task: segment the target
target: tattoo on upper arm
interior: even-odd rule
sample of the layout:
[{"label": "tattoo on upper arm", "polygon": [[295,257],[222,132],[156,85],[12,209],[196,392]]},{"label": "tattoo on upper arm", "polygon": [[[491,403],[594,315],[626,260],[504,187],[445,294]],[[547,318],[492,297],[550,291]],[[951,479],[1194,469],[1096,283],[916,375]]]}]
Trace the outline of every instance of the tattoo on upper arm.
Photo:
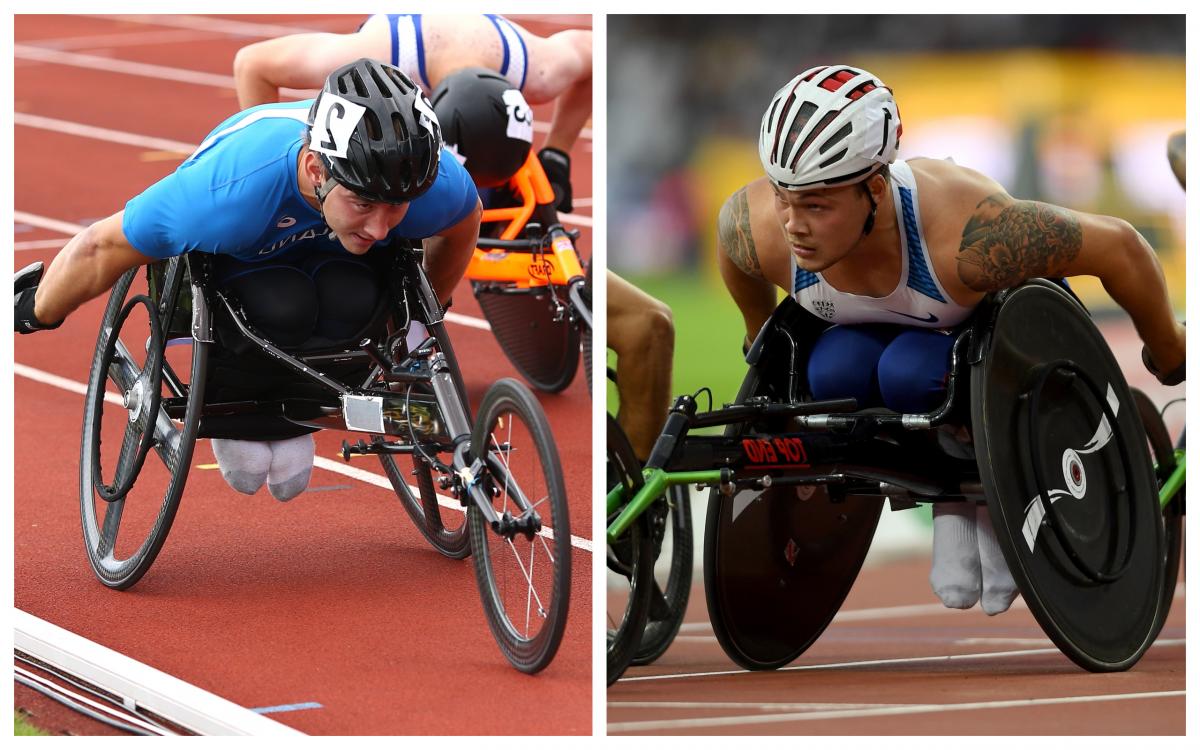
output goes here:
[{"label": "tattoo on upper arm", "polygon": [[1018,201],[1000,191],[980,202],[965,226],[958,256],[959,278],[974,291],[993,291],[1011,287],[1033,277],[1063,275],[1070,262],[1079,255],[1082,245],[1082,228],[1077,218],[1068,210],[1035,201]]},{"label": "tattoo on upper arm", "polygon": [[748,275],[761,279],[763,276],[751,230],[750,217],[747,194],[747,188],[743,187],[731,196],[722,207],[718,220],[718,240],[724,251],[735,265]]}]

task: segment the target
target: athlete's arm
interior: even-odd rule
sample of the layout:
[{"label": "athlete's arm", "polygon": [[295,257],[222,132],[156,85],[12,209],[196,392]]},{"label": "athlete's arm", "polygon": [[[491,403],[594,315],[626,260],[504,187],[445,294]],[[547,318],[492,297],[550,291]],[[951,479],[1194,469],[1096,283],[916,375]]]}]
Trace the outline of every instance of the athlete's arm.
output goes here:
[{"label": "athlete's arm", "polygon": [[266,103],[279,102],[279,88],[312,89],[321,87],[329,73],[338,67],[367,55],[364,39],[360,34],[305,33],[281,37],[252,44],[242,48],[236,53],[234,61],[234,74],[239,105],[242,109]]},{"label": "athlete's arm", "polygon": [[1010,288],[1034,277],[1090,275],[1098,277],[1111,297],[1130,315],[1159,372],[1169,373],[1185,361],[1185,330],[1174,318],[1161,265],[1149,244],[1126,220],[1083,213],[1035,201],[1016,200],[1003,191],[994,193],[980,201],[964,229],[958,256],[959,279],[977,293]]},{"label": "athlete's arm", "polygon": [[84,303],[110,290],[117,279],[129,269],[154,262],[155,258],[144,255],[132,247],[126,238],[122,229],[123,211],[95,223],[76,235],[55,257],[46,271],[37,289],[34,313],[37,319],[47,324],[60,321]]},{"label": "athlete's arm", "polygon": [[674,335],[671,308],[609,271],[607,275],[607,346],[617,353],[617,385],[620,398],[618,421],[628,437],[636,455],[642,462],[647,459],[662,428],[670,405]]},{"label": "athlete's arm", "polygon": [[727,288],[742,314],[747,332],[746,343],[752,342],[764,323],[768,320],[776,306],[776,294],[774,285],[765,279],[759,260],[754,238],[752,233],[748,197],[748,185],[734,193],[723,206],[718,217],[718,267]]},{"label": "athlete's arm", "polygon": [[457,223],[429,238],[424,243],[425,253],[424,268],[431,284],[441,303],[445,305],[452,295],[455,287],[464,275],[477,243],[482,209],[481,203],[476,199],[475,208]]},{"label": "athlete's arm", "polygon": [[545,145],[568,154],[592,114],[592,32],[588,30],[567,30],[553,35],[545,40],[543,47],[553,54],[544,64],[535,60],[538,67],[534,72],[543,76],[543,85],[536,88],[546,100],[555,99],[555,107]]}]

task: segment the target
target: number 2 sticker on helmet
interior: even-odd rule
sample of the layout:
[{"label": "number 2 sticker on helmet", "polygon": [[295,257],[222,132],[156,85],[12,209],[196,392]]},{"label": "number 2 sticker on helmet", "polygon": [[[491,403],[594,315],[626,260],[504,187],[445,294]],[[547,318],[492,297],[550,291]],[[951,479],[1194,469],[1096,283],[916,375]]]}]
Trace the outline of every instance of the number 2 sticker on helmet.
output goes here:
[{"label": "number 2 sticker on helmet", "polygon": [[533,137],[533,116],[528,104],[520,91],[516,89],[510,89],[503,92],[502,96],[506,107],[508,120],[506,133],[508,137],[525,141],[532,143]]},{"label": "number 2 sticker on helmet", "polygon": [[329,92],[324,92],[319,103],[317,112],[313,120],[310,142],[310,148],[336,158],[345,158],[350,139],[365,111],[364,107]]}]

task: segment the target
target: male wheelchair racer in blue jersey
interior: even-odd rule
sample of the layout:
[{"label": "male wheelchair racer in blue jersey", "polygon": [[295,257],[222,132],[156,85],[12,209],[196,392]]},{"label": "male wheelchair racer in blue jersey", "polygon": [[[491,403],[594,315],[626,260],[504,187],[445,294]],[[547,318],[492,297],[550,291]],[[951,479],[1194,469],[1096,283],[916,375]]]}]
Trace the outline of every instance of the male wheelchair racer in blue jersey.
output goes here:
[{"label": "male wheelchair racer in blue jersey", "polygon": [[[424,267],[437,297],[444,305],[464,273],[477,240],[481,208],[476,190],[464,168],[445,150],[436,114],[418,87],[395,67],[363,58],[333,71],[316,100],[256,107],[239,113],[219,125],[177,170],[129,201],[124,210],[95,223],[74,237],[54,259],[38,284],[24,288],[16,295],[15,324],[20,334],[56,328],[81,304],[105,292],[129,269],[193,251],[213,253],[216,279],[236,293],[251,324],[282,346],[299,345],[314,338],[341,339],[363,327],[382,293],[371,265],[362,258],[373,246],[400,240],[425,241]],[[226,481],[241,492],[254,493],[266,482],[274,496],[286,501],[306,488],[313,461],[313,440],[310,434],[277,441],[214,440],[214,450]]]}]

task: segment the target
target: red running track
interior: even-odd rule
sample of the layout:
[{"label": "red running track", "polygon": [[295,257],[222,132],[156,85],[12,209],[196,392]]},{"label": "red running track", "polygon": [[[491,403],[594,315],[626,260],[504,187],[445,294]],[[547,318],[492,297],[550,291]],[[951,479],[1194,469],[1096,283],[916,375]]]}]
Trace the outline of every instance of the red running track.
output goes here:
[{"label": "red running track", "polygon": [[[146,577],[127,593],[108,590],[92,576],[81,542],[77,484],[82,395],[41,381],[39,372],[84,384],[104,299],[83,306],[58,332],[19,337],[15,344],[15,470],[15,606],[249,708],[320,704],[316,707],[269,714],[285,724],[313,734],[585,734],[591,732],[591,403],[582,374],[563,394],[539,397],[551,421],[566,476],[573,533],[584,541],[574,549],[571,609],[564,643],[551,667],[534,678],[516,672],[504,661],[486,625],[470,561],[447,561],[420,538],[389,490],[317,467],[308,493],[285,505],[264,493],[246,497],[227,487],[216,471],[196,468],[214,462],[207,440],[199,442],[181,508],[164,549]],[[128,199],[174,169],[182,156],[143,137],[193,144],[237,108],[233,88],[109,70],[95,64],[31,61],[20,44],[184,71],[230,76],[233,55],[241,45],[278,32],[255,23],[350,32],[362,16],[235,17],[236,25],[217,26],[192,18],[16,17],[15,112],[83,125],[49,130],[21,123],[16,126],[16,211],[34,215],[15,225],[15,267],[51,258],[70,235],[47,220],[81,225],[120,210]],[[462,325],[449,326],[473,404],[497,378],[516,376],[488,331]],[[591,197],[591,141],[583,137],[572,152],[576,195]],[[537,33],[591,24],[587,16],[520,21]],[[455,293],[455,313],[483,318],[466,284]],[[333,459],[344,433],[317,433],[318,457]],[[590,199],[579,210],[582,254],[591,255]],[[364,458],[352,466],[383,477],[376,458]],[[546,123],[550,110],[542,106],[535,115]]]}]

